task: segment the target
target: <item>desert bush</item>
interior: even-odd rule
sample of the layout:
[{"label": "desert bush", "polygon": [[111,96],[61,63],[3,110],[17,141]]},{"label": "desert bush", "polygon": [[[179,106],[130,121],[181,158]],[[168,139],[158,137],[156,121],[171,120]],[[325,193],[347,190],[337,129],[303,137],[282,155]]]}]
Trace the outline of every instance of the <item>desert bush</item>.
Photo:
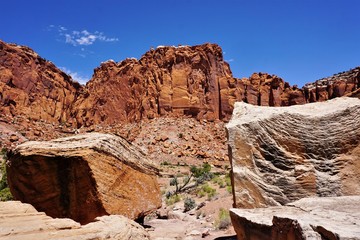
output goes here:
[{"label": "desert bush", "polygon": [[[201,167],[191,166],[189,175],[184,177],[182,183],[178,180],[178,176],[173,177],[170,181],[170,186],[175,186],[175,191],[171,192],[172,195],[184,192],[190,189],[192,189],[202,183],[206,180],[210,180],[212,179],[214,175],[210,172],[211,168],[211,167],[208,163],[204,163]],[[190,184],[193,180],[196,183]]]},{"label": "desert bush", "polygon": [[217,229],[224,229],[228,228],[228,227],[231,223],[231,221],[229,211],[223,208],[220,208],[218,215],[218,218],[216,219],[214,224]]},{"label": "desert bush", "polygon": [[196,207],[196,204],[194,199],[190,198],[186,198],[184,202],[184,212],[190,211],[191,210]]},{"label": "desert bush", "polygon": [[0,153],[3,156],[1,156],[4,160],[0,167],[0,172],[2,172],[2,176],[0,180],[0,201],[8,201],[13,199],[13,197],[11,193],[7,182],[6,163],[6,149],[3,148]]},{"label": "desert bush", "polygon": [[197,196],[200,197],[206,196],[205,195],[206,193],[208,200],[211,200],[216,194],[216,189],[211,187],[207,182],[206,184],[204,184],[199,188],[198,188],[197,192]]},{"label": "desert bush", "polygon": [[220,188],[224,188],[226,185],[226,183],[224,179],[217,175],[218,176],[215,176],[212,180],[213,183],[218,185]]},{"label": "desert bush", "polygon": [[180,201],[181,201],[181,196],[179,195],[171,195],[170,197],[166,198],[166,199],[165,201],[168,206],[172,205]]}]

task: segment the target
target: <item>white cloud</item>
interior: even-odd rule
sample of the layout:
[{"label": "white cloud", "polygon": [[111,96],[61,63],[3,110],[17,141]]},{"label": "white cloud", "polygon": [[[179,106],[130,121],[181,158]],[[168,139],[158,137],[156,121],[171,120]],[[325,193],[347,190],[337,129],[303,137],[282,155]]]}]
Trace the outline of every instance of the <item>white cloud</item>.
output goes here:
[{"label": "white cloud", "polygon": [[[65,27],[60,25],[56,27],[58,32],[60,36],[64,38],[65,38],[65,43],[70,44],[74,46],[88,46],[93,44],[97,41],[106,42],[115,42],[119,40],[118,38],[114,37],[108,37],[101,32],[97,31],[93,32],[93,33],[85,29],[81,30],[74,30],[70,31]],[[55,26],[50,24],[49,29],[51,29],[55,28]]]},{"label": "white cloud", "polygon": [[230,59],[225,59],[226,62],[234,62],[236,60],[232,58]]},{"label": "white cloud", "polygon": [[72,77],[72,79],[80,83],[81,84],[86,84],[86,83],[89,79],[89,77],[84,76],[78,73],[79,72],[74,72],[69,69],[68,69],[65,67],[59,67],[60,69],[61,70]]}]

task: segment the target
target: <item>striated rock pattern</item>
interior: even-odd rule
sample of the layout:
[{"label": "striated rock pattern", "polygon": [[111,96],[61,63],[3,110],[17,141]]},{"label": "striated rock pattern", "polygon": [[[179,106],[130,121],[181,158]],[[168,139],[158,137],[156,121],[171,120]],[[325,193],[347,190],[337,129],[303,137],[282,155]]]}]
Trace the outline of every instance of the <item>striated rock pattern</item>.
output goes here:
[{"label": "striated rock pattern", "polygon": [[345,196],[347,197],[321,198],[305,198],[287,205],[287,206],[263,208],[251,209],[230,209],[230,214],[233,226],[237,234],[237,240],[249,240],[253,239],[270,240],[295,239],[303,240],[324,240],[322,239],[335,240],[350,239],[355,240],[360,239],[360,196]]},{"label": "striated rock pattern", "polygon": [[27,142],[18,146],[9,160],[7,168],[9,185],[12,193],[15,198],[24,202],[32,204],[38,211],[44,211],[48,216],[70,218],[81,223],[87,223],[93,221],[96,217],[108,214],[120,214],[132,219],[140,219],[161,206],[161,195],[157,180],[158,169],[151,164],[137,148],[121,138],[110,134],[90,133],[71,137],[62,138],[46,142]]},{"label": "striated rock pattern", "polygon": [[148,234],[142,226],[128,219],[123,216],[117,215],[104,216],[96,218],[94,222],[82,226],[78,223],[70,219],[54,219],[46,215],[42,212],[38,212],[32,205],[14,201],[8,202],[0,202],[0,239],[13,240],[26,240],[35,239],[39,240],[58,239],[72,239],[85,240],[96,239],[100,240],[105,239],[114,239],[122,240],[133,239],[135,240],[150,239]]},{"label": "striated rock pattern", "polygon": [[52,63],[42,58],[30,48],[13,44],[6,44],[0,40],[0,113],[14,116],[22,114],[35,120],[41,119],[52,122],[60,122],[71,121],[70,115],[70,110],[78,92],[81,88],[80,84],[74,81],[66,74],[60,70]]},{"label": "striated rock pattern", "polygon": [[255,106],[244,103],[236,103],[232,119],[227,125],[229,150],[229,156],[231,160],[233,176],[234,207],[241,207],[250,208],[284,204],[302,198],[310,196],[329,196],[352,195],[360,194],[360,164],[360,99],[343,97],[331,100],[326,102],[287,107],[273,108]]}]

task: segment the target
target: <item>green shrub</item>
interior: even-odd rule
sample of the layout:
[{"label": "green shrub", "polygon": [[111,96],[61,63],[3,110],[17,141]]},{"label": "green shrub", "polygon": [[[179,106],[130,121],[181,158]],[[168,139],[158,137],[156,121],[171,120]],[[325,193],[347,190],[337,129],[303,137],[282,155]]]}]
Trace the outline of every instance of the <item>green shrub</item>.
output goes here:
[{"label": "green shrub", "polygon": [[1,190],[0,191],[0,201],[8,201],[13,200],[13,197],[11,193],[9,188],[7,187]]},{"label": "green shrub", "polygon": [[216,189],[211,187],[208,183],[204,184],[203,184],[198,191],[198,194],[199,196],[202,192],[207,194],[208,201],[209,199],[210,201],[212,197],[213,198],[216,194]]},{"label": "green shrub", "polygon": [[181,200],[181,196],[179,195],[173,195],[171,196],[165,200],[166,204],[169,206],[174,204],[180,201]]},{"label": "green shrub", "polygon": [[213,183],[218,185],[220,188],[224,188],[226,185],[225,181],[224,180],[224,179],[219,176],[215,176],[212,180]]},{"label": "green shrub", "polygon": [[191,210],[196,207],[196,204],[194,199],[190,198],[186,198],[184,202],[184,212],[190,211]]},{"label": "green shrub", "polygon": [[170,163],[166,161],[164,161],[160,163],[160,165],[165,166],[171,165],[170,164]]},{"label": "green shrub", "polygon": [[0,157],[4,158],[5,161],[1,164],[0,168],[0,172],[2,172],[2,177],[0,180],[0,201],[6,201],[13,200],[13,197],[8,186],[7,180],[6,165],[6,149],[3,148],[1,151],[1,156]]},{"label": "green shrub", "polygon": [[192,174],[193,174],[195,178],[198,178],[208,174],[209,172],[210,174],[211,169],[211,165],[207,163],[203,163],[202,167],[191,166],[190,170]]},{"label": "green shrub", "polygon": [[231,223],[230,214],[229,216],[229,211],[223,208],[220,208],[219,215],[218,213],[218,218],[216,219],[214,224],[217,229],[225,229],[229,227]]}]

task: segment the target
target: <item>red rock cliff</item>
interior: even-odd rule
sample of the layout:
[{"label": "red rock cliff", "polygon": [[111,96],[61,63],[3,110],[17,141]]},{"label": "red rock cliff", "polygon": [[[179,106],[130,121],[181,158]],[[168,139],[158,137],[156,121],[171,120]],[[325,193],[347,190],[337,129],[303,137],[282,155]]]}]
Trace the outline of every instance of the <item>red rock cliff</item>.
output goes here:
[{"label": "red rock cliff", "polygon": [[229,95],[228,90],[233,83],[232,96],[236,92],[234,79],[227,63],[223,61],[222,50],[217,44],[205,44],[200,46],[160,47],[151,50],[143,55],[140,60],[128,59],[118,63],[111,61],[103,63],[94,72],[92,79],[87,85],[87,93],[81,96],[75,107],[74,112],[78,123],[87,125],[100,122],[113,123],[119,121],[136,121],[146,118],[152,118],[164,115],[191,115],[200,119],[221,119],[231,113],[232,108],[229,104],[229,97],[223,97]]},{"label": "red rock cliff", "polygon": [[202,119],[212,120],[217,119],[228,121],[232,113],[234,102],[243,101],[254,105],[271,106],[286,106],[326,100],[345,95],[350,96],[360,96],[360,67],[319,80],[300,89],[296,86],[292,87],[282,79],[276,76],[265,73],[255,73],[248,78],[237,79],[233,77],[229,65],[224,61],[221,48],[215,44],[205,44],[196,46],[162,47],[152,49],[143,55],[140,60],[128,59],[117,63],[113,61],[104,62],[94,70],[94,75],[85,87],[82,87],[50,62],[43,59],[29,48],[5,43],[0,41],[0,109],[2,113],[14,115],[23,114],[34,119],[42,119],[54,122],[64,121],[88,126],[100,123],[110,124],[120,122],[138,121],[166,115],[187,115]]},{"label": "red rock cliff", "polygon": [[13,116],[23,114],[35,120],[41,119],[46,120],[51,122],[70,121],[69,115],[71,107],[76,98],[76,93],[81,87],[77,82],[73,82],[70,77],[60,70],[52,63],[42,58],[30,48],[13,44],[6,44],[0,40],[0,114],[9,114]]}]

